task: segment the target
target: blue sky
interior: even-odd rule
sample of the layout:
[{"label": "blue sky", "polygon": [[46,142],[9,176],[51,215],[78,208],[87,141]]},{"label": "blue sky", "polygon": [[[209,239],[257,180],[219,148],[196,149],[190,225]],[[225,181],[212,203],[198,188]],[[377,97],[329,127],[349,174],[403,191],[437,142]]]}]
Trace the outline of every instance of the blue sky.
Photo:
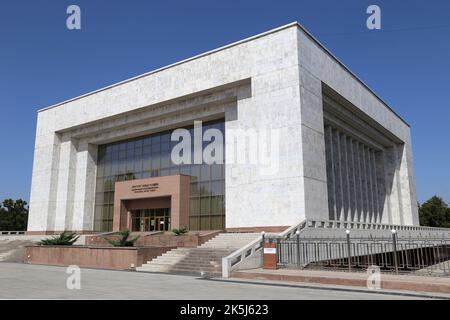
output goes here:
[{"label": "blue sky", "polygon": [[[419,202],[436,194],[450,201],[450,35],[450,2],[446,0],[424,1],[413,0],[405,1],[394,0],[286,1],[185,0],[179,1],[115,0],[41,0],[37,1],[3,0],[0,8],[0,198],[29,198],[37,110],[53,104],[218,47],[297,20],[302,24],[405,119],[412,127],[414,161]],[[380,5],[382,15],[382,31],[369,31],[366,27],[366,8],[371,4]],[[82,12],[82,31],[69,31],[66,27],[66,8],[71,4],[79,5]]]}]

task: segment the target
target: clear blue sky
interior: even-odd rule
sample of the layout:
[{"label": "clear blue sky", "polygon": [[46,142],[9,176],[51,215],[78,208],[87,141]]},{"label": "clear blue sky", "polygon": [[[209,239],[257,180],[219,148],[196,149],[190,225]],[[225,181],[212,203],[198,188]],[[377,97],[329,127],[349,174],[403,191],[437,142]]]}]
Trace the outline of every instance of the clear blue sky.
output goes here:
[{"label": "clear blue sky", "polygon": [[[38,109],[137,75],[293,21],[299,21],[341,60],[411,124],[418,196],[420,202],[436,194],[450,202],[450,1],[336,0],[329,1],[203,0],[158,1],[138,0],[125,1],[103,0],[41,0],[37,1],[1,0],[0,9],[0,200],[8,197],[28,199],[31,181],[36,115]],[[66,7],[71,4],[80,5],[82,12],[82,31],[69,31],[66,27]],[[382,11],[382,31],[369,31],[366,27],[366,7],[371,4],[378,4]]]}]

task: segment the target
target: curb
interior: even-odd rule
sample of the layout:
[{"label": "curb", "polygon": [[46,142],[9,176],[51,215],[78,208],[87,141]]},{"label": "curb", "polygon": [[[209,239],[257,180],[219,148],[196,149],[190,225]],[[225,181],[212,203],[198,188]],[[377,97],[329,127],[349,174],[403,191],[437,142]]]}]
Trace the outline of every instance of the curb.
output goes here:
[{"label": "curb", "polygon": [[271,282],[268,280],[254,280],[239,278],[243,280],[232,279],[216,278],[197,278],[201,280],[233,283],[238,284],[246,284],[266,286],[273,286],[293,288],[313,289],[320,290],[328,290],[346,292],[351,292],[364,293],[384,295],[394,295],[399,296],[410,297],[445,300],[450,300],[450,296],[440,296],[432,293],[428,294],[409,292],[403,291],[388,291],[383,289],[377,290],[372,290],[360,288],[354,288],[342,286],[326,286],[318,284],[316,285],[309,285],[299,282],[295,283],[279,282]]}]

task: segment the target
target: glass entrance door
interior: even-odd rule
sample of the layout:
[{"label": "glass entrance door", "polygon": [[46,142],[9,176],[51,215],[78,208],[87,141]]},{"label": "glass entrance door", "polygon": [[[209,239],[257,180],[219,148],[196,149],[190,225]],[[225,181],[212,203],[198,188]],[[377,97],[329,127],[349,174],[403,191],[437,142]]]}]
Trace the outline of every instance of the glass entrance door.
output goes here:
[{"label": "glass entrance door", "polygon": [[148,209],[136,210],[132,211],[132,231],[148,232],[153,231],[170,231],[170,208],[159,208],[157,209]]},{"label": "glass entrance door", "polygon": [[149,217],[144,217],[143,220],[144,224],[143,222],[143,228],[142,232],[146,232],[150,231],[150,228],[151,222]]},{"label": "glass entrance door", "polygon": [[155,220],[155,226],[157,231],[168,231],[165,228],[165,217],[156,217]]}]

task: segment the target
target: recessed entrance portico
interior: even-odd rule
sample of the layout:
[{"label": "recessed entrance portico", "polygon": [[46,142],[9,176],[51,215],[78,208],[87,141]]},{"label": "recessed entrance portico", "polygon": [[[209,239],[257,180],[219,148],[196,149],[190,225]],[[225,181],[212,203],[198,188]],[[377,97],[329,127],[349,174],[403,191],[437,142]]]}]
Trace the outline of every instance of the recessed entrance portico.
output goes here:
[{"label": "recessed entrance portico", "polygon": [[155,231],[168,231],[174,228],[188,227],[189,217],[189,195],[190,177],[186,175],[174,175],[172,176],[157,177],[145,179],[116,182],[115,187],[114,208],[113,231],[127,230],[144,232]]},{"label": "recessed entrance portico", "polygon": [[131,210],[131,214],[132,224],[131,231],[136,232],[166,231],[171,230],[171,225],[170,208],[154,208],[152,209],[145,209]]}]

